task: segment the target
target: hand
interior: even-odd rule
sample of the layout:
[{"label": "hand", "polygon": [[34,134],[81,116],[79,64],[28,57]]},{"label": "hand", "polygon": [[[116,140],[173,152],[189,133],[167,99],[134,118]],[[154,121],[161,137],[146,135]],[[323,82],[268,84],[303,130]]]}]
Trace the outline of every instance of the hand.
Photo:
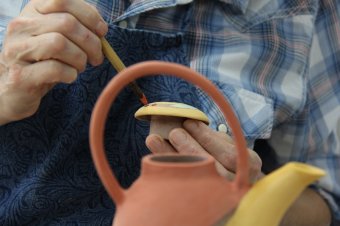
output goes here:
[{"label": "hand", "polygon": [[102,63],[103,59],[103,54],[101,48],[100,37],[106,34],[108,28],[104,21],[96,9],[92,6],[81,0],[31,0],[23,10],[21,14],[9,23],[2,51],[0,55],[0,125],[13,121],[25,118],[34,114],[38,108],[42,97],[57,83],[70,83],[74,81],[79,73],[85,69],[87,61],[93,65],[98,65]]},{"label": "hand", "polygon": [[[149,135],[146,140],[146,144],[152,153],[165,153],[170,152],[177,153],[185,153],[189,154],[193,153],[213,156],[216,160],[216,167],[219,174],[230,179],[234,177],[236,169],[237,151],[231,138],[226,133],[214,131],[202,122],[193,120],[186,120],[183,124],[184,129],[178,128],[172,130],[169,135],[169,142],[154,134]],[[249,149],[250,181],[253,182],[259,179],[262,175],[261,170],[262,162],[258,155],[252,150]]]}]

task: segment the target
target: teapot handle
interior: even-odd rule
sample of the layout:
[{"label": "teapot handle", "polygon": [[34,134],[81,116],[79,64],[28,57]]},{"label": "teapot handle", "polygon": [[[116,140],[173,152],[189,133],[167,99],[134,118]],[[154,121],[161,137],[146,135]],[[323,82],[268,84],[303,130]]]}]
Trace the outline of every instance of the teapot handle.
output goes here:
[{"label": "teapot handle", "polygon": [[196,85],[206,92],[215,102],[219,106],[233,133],[236,147],[238,151],[237,160],[237,169],[236,176],[233,183],[235,183],[237,189],[243,190],[249,188],[249,172],[248,153],[245,139],[241,127],[237,118],[230,105],[226,100],[223,95],[215,86],[212,82],[197,72],[185,66],[174,63],[158,61],[146,61],[131,66],[123,70],[114,77],[103,90],[96,103],[92,113],[90,124],[90,147],[93,160],[100,179],[110,196],[116,204],[122,203],[124,199],[124,190],[115,177],[111,169],[104,150],[104,134],[105,124],[109,110],[115,98],[123,88],[131,82],[141,77],[160,74],[164,74],[173,75],[188,81]]}]

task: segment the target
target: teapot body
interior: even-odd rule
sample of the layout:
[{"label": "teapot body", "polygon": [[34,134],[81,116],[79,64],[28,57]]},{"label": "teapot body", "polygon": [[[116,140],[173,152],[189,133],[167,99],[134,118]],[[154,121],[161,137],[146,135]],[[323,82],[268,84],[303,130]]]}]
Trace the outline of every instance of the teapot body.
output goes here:
[{"label": "teapot body", "polygon": [[115,226],[130,226],[134,225],[163,226],[188,226],[192,225],[199,226],[213,225],[224,216],[235,208],[239,200],[240,195],[240,191],[233,187],[231,183],[217,173],[214,161],[211,157],[178,155],[166,155],[150,155],[143,158],[141,175],[130,188],[125,191],[125,200],[118,205],[113,224]]}]

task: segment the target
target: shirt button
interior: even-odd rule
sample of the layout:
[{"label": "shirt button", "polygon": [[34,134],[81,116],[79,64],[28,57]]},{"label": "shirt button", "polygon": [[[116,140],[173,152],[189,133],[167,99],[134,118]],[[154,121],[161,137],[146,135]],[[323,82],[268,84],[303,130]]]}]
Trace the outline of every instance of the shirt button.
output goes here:
[{"label": "shirt button", "polygon": [[128,24],[127,21],[124,20],[119,22],[119,27],[123,28],[127,28]]},{"label": "shirt button", "polygon": [[219,124],[217,130],[220,132],[224,132],[225,134],[228,130],[226,125],[224,124]]}]

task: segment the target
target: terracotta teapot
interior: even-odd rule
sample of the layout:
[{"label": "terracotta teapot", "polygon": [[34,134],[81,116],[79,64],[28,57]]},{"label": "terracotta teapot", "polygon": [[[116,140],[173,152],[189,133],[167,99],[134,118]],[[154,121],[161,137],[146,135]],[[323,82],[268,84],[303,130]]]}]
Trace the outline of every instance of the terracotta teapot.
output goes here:
[{"label": "terracotta teapot", "polygon": [[[178,64],[155,61],[150,61],[133,65],[123,70],[111,80],[98,99],[93,111],[90,126],[90,144],[92,157],[100,179],[116,206],[116,212],[113,222],[113,226],[134,226],[138,225],[159,226],[201,226],[225,224],[229,226],[245,226],[250,225],[273,226],[278,225],[285,211],[306,186],[324,174],[324,172],[314,167],[299,163],[291,163],[262,179],[254,185],[249,184],[249,170],[246,142],[237,118],[225,98],[211,82],[203,76],[187,67]],[[138,78],[157,74],[164,74],[176,76],[195,84],[209,94],[222,111],[233,133],[237,152],[237,171],[234,181],[229,181],[218,174],[212,157],[174,154],[160,155],[151,154],[142,158],[142,168],[140,177],[127,189],[123,189],[119,184],[112,171],[105,155],[104,146],[104,134],[105,122],[111,105],[122,88]]]}]

